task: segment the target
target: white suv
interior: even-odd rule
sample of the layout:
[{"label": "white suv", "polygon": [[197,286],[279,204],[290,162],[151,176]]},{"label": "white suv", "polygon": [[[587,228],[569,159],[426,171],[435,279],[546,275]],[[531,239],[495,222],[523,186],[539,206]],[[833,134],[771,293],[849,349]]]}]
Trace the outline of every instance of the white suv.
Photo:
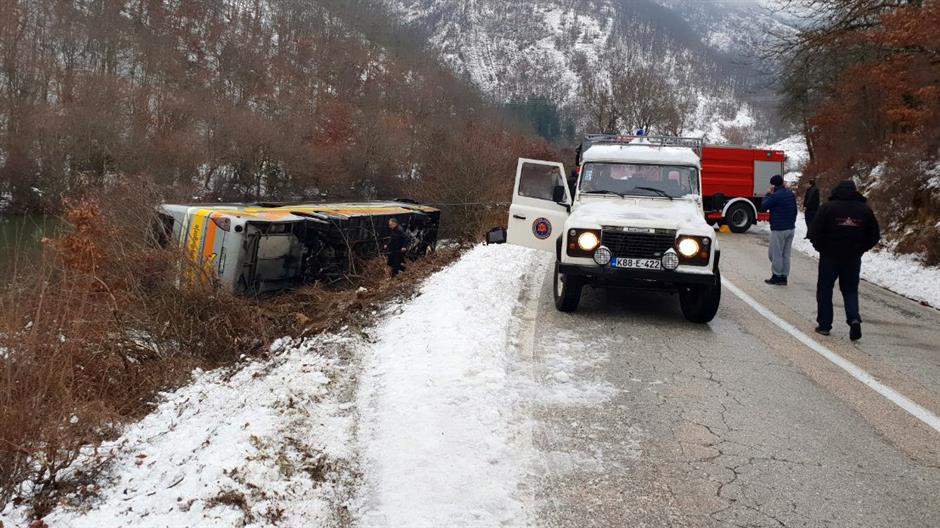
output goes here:
[{"label": "white suv", "polygon": [[569,186],[563,164],[525,159],[519,159],[513,202],[509,213],[508,243],[556,253],[554,296],[556,308],[571,313],[577,309],[583,286],[656,288],[678,292],[683,315],[691,322],[706,323],[713,319],[719,307],[721,294],[718,241],[714,229],[706,222],[702,205],[701,186],[700,139],[593,135],[587,137],[579,150],[576,175]]}]

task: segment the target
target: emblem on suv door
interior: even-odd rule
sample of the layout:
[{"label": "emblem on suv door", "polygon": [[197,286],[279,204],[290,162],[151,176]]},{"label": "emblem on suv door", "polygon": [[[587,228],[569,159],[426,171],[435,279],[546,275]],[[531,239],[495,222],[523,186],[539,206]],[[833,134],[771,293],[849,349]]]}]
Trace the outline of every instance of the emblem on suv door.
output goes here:
[{"label": "emblem on suv door", "polygon": [[544,218],[539,218],[534,221],[533,226],[533,233],[535,237],[541,240],[547,239],[551,236],[552,232],[552,227],[551,223],[548,219]]}]

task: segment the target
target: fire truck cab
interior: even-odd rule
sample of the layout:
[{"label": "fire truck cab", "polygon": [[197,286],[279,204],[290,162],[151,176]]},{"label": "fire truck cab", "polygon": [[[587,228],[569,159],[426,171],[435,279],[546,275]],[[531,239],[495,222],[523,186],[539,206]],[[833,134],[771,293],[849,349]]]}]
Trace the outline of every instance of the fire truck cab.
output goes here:
[{"label": "fire truck cab", "polygon": [[716,316],[721,296],[718,240],[715,230],[706,222],[702,206],[700,153],[702,140],[688,138],[587,135],[579,151],[574,185],[567,183],[565,169],[560,163],[523,159],[518,162],[514,195],[509,216],[508,243],[555,253],[554,294],[556,309],[571,313],[578,308],[583,286],[654,289],[678,292],[682,312],[689,321],[706,324]]}]

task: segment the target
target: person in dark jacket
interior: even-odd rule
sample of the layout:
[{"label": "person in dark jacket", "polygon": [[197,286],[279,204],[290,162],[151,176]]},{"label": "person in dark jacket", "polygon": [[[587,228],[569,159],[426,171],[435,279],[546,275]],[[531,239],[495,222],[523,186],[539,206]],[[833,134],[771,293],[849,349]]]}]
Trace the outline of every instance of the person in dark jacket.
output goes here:
[{"label": "person in dark jacket", "polygon": [[833,322],[833,289],[837,279],[844,299],[846,319],[850,327],[850,339],[856,341],[862,337],[858,289],[859,285],[862,255],[874,248],[880,239],[880,227],[873,212],[857,189],[853,181],[847,180],[840,183],[833,191],[828,202],[821,207],[809,229],[808,237],[820,255],[817,289],[817,307],[818,311],[816,333],[829,336]]},{"label": "person in dark jacket", "polygon": [[390,239],[387,247],[388,253],[387,263],[393,277],[405,271],[404,260],[404,250],[407,244],[409,237],[396,217],[388,220],[388,227],[390,231]]},{"label": "person in dark jacket", "polygon": [[770,235],[769,255],[772,265],[772,278],[765,280],[766,284],[787,286],[790,269],[791,254],[798,208],[795,195],[785,186],[783,178],[778,174],[771,178],[771,187],[761,203],[761,211],[770,211],[771,237]]},{"label": "person in dark jacket", "polygon": [[815,179],[810,179],[809,181],[810,187],[805,191],[803,203],[807,230],[812,223],[820,207],[820,194]]}]

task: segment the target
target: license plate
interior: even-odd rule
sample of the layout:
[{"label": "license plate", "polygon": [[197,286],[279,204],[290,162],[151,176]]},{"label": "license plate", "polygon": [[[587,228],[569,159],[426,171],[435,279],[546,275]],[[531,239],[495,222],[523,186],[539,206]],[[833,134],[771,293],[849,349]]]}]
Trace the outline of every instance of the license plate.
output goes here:
[{"label": "license plate", "polygon": [[662,264],[660,260],[654,259],[642,259],[620,258],[616,258],[611,261],[611,266],[616,268],[627,269],[662,270]]}]

